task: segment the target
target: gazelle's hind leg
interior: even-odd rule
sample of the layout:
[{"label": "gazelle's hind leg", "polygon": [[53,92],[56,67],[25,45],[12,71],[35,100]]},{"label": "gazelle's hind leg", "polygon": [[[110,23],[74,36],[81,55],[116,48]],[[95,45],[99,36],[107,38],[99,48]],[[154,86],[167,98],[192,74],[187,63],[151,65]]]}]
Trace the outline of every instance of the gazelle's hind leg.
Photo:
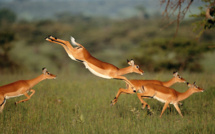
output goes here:
[{"label": "gazelle's hind leg", "polygon": [[0,106],[0,113],[2,113],[5,105],[6,104],[6,100],[2,106]]},{"label": "gazelle's hind leg", "polygon": [[58,37],[49,36],[45,39],[50,39],[51,41],[49,42],[53,41],[55,43],[60,43],[64,45],[69,44],[71,45],[69,42],[61,39],[56,38]]},{"label": "gazelle's hind leg", "polygon": [[143,93],[137,93],[137,95],[139,99],[140,100],[142,105],[142,109],[145,109],[146,105],[148,110],[149,108],[150,110],[150,105],[149,105],[142,99],[144,98],[148,98],[153,97],[153,94],[151,93],[149,94],[145,92]]},{"label": "gazelle's hind leg", "polygon": [[67,41],[66,41],[59,39],[55,38],[57,37],[50,36],[46,38],[47,41],[61,45],[65,50],[71,59],[76,61],[79,60],[77,61],[82,61],[82,60],[78,58],[76,53],[78,53],[78,48],[73,48],[71,44]]},{"label": "gazelle's hind leg", "polygon": [[134,94],[133,90],[129,88],[130,89],[126,89],[120,88],[118,91],[118,92],[116,96],[112,102],[111,100],[111,105],[112,107],[115,103],[116,105],[116,101],[117,102],[119,97],[121,93],[130,94]]},{"label": "gazelle's hind leg", "polygon": [[0,112],[1,114],[3,110],[6,102],[6,98],[5,100],[4,96],[0,96]]},{"label": "gazelle's hind leg", "polygon": [[72,47],[72,46],[69,41],[67,41],[60,39],[57,38],[52,36],[49,36],[45,39],[48,41],[54,43],[59,44],[64,47],[66,47],[71,51],[76,51],[77,49]]}]

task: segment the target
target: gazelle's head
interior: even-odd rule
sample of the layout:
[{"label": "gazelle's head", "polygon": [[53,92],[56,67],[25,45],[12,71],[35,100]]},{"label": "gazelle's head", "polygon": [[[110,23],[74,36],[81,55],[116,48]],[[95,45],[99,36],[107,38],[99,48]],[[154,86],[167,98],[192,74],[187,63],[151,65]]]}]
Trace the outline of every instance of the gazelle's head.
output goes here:
[{"label": "gazelle's head", "polygon": [[190,90],[191,88],[193,92],[203,92],[204,90],[204,89],[197,86],[195,81],[193,84],[190,84],[188,81],[187,84]]},{"label": "gazelle's head", "polygon": [[49,73],[45,67],[43,69],[42,67],[42,72],[45,77],[45,79],[56,79],[56,75]]},{"label": "gazelle's head", "polygon": [[132,68],[132,72],[138,73],[142,75],[143,75],[144,71],[140,69],[139,65],[135,65],[134,62],[134,60],[132,59],[129,61],[127,58],[127,62]]},{"label": "gazelle's head", "polygon": [[186,83],[186,80],[179,75],[177,71],[173,72],[173,77],[174,75],[173,79],[174,77],[175,82],[184,83]]}]

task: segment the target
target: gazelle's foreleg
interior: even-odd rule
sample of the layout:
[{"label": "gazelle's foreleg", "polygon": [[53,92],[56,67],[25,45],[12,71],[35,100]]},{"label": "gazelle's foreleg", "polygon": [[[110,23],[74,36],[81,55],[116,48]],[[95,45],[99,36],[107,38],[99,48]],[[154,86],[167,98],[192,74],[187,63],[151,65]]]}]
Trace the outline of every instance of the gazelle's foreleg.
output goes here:
[{"label": "gazelle's foreleg", "polygon": [[161,118],[162,116],[162,115],[166,109],[169,105],[170,102],[168,101],[166,101],[163,108],[161,113],[160,116]]},{"label": "gazelle's foreleg", "polygon": [[133,92],[136,92],[136,88],[135,87],[126,77],[123,76],[119,76],[119,75],[112,78],[117,79],[124,80],[129,86],[130,84],[130,86],[133,90]]},{"label": "gazelle's foreleg", "polygon": [[131,88],[127,89],[119,88],[118,92],[116,96],[112,102],[111,100],[111,105],[117,104],[115,103],[117,102],[119,97],[121,93],[130,94],[134,94],[133,90]]},{"label": "gazelle's foreleg", "polygon": [[174,106],[178,112],[181,116],[182,118],[183,116],[181,112],[180,108],[179,108],[177,103],[175,103]]},{"label": "gazelle's foreleg", "polygon": [[30,92],[32,92],[29,96],[26,91],[24,94],[27,98],[28,99],[21,100],[17,102],[14,103],[16,104],[27,101],[32,97],[35,92],[35,90],[31,89]]}]

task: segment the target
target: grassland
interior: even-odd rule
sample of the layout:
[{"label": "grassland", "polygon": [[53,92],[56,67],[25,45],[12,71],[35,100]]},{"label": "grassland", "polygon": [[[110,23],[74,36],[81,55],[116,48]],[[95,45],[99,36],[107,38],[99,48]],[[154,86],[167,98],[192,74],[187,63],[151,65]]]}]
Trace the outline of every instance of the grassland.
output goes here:
[{"label": "grassland", "polygon": [[[184,78],[191,82],[196,81],[198,85],[206,89],[206,92],[194,94],[182,102],[184,106],[179,106],[185,118],[181,118],[172,105],[170,109],[166,110],[162,118],[158,118],[164,104],[152,99],[146,100],[151,106],[152,111],[142,110],[141,105],[136,95],[121,95],[117,104],[111,107],[110,102],[115,96],[119,87],[125,87],[124,82],[116,80],[108,80],[99,78],[90,74],[88,71],[79,73],[75,73],[71,70],[65,73],[58,73],[58,78],[55,80],[47,80],[40,83],[34,87],[36,91],[35,95],[28,101],[15,106],[14,102],[25,97],[20,97],[7,100],[3,113],[0,116],[0,134],[43,133],[61,134],[74,133],[90,134],[99,133],[103,134],[132,133],[161,133],[165,134],[172,133],[215,133],[215,126],[214,117],[215,109],[215,101],[214,97],[215,93],[215,87],[214,83],[215,79],[215,74],[200,74],[180,73]],[[143,76],[136,75],[126,75],[130,78],[167,80],[172,77],[172,73],[170,72],[154,74],[147,73]],[[27,74],[19,75],[4,75],[0,77],[1,85],[12,82],[18,79],[29,79],[37,76],[40,73],[28,75]],[[189,88],[187,88],[186,84],[177,84],[172,86],[177,90],[182,92]]]}]

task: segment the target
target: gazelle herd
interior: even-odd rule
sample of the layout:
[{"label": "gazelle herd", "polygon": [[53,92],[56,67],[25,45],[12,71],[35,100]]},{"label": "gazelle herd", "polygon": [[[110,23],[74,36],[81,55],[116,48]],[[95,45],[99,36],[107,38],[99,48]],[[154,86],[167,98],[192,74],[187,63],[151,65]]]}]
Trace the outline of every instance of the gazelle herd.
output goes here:
[{"label": "gazelle herd", "polygon": [[[104,62],[93,57],[81,44],[77,43],[73,37],[71,37],[71,42],[74,46],[71,45],[69,41],[65,41],[49,35],[46,39],[47,41],[61,45],[65,50],[70,58],[75,61],[82,62],[87,69],[93,74],[99,77],[107,79],[117,79],[122,80],[126,82],[127,89],[120,88],[116,96],[112,102],[111,100],[111,105],[115,105],[121,93],[130,94],[136,94],[140,101],[143,109],[147,106],[148,110],[150,107],[142,98],[153,98],[159,101],[165,103],[160,116],[161,117],[165,110],[169,105],[169,104],[173,104],[179,114],[183,117],[179,108],[178,105],[181,101],[185,99],[194,93],[199,92],[203,92],[205,89],[200,88],[195,84],[190,84],[176,72],[173,73],[173,78],[165,82],[157,80],[131,80],[127,79],[124,75],[130,73],[137,73],[143,75],[144,71],[140,69],[139,65],[135,65],[133,60],[126,60],[129,66],[121,69],[109,63]],[[35,92],[32,88],[41,81],[47,79],[55,79],[57,75],[50,74],[45,67],[42,70],[42,74],[35,78],[30,80],[20,80],[0,87],[0,112],[2,112],[5,105],[7,99],[24,95],[28,98],[14,103],[16,104],[27,101],[30,99]],[[187,83],[189,88],[185,93],[181,93],[169,87],[176,83]],[[31,92],[30,96],[27,92]]]}]

